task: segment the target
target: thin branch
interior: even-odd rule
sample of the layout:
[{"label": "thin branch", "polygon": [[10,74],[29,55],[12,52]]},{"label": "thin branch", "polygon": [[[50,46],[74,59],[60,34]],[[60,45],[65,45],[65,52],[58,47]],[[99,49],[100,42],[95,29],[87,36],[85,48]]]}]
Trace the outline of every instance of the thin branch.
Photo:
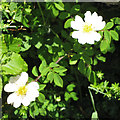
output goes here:
[{"label": "thin branch", "polygon": [[[67,54],[59,58],[56,62],[56,64],[66,56]],[[35,83],[36,82],[42,77],[41,74],[35,79]]]}]

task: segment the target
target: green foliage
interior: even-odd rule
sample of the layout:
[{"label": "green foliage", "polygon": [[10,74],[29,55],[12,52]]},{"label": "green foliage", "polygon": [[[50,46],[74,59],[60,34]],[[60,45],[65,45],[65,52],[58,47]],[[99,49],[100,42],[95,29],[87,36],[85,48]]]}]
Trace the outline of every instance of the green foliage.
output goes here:
[{"label": "green foliage", "polygon": [[[120,71],[119,66],[119,52],[120,18],[115,16],[119,16],[119,6],[116,6],[112,11],[112,7],[102,3],[89,3],[69,2],[71,3],[61,1],[55,2],[47,1],[47,0],[43,3],[27,2],[2,2],[0,9],[2,12],[2,18],[1,25],[2,35],[0,35],[0,75],[3,75],[0,78],[0,94],[2,90],[3,104],[3,119],[11,119],[15,117],[15,119],[65,119],[69,118],[74,119],[86,119],[84,118],[98,119],[98,114],[100,119],[102,119],[107,115],[112,118],[116,116],[116,120],[120,117],[117,111],[118,111],[119,104],[115,107],[111,106],[110,110],[109,108],[108,102],[113,99],[120,100],[119,71]],[[15,109],[11,105],[7,105],[6,101],[8,96],[3,90],[5,84],[8,83],[10,76],[18,75],[24,71],[29,73],[29,81],[34,81],[38,82],[39,86],[39,97],[35,101],[31,102],[29,106],[25,106],[21,105],[19,108]],[[106,24],[103,30],[99,31],[101,37],[100,41],[96,42],[92,45],[88,44],[80,44],[77,39],[73,39],[71,36],[72,32],[71,27],[71,20],[72,22],[77,14],[83,18],[86,11],[97,12],[99,16],[103,16],[103,20],[105,20]],[[98,93],[104,95],[105,99],[101,97]],[[95,91],[96,94],[92,94],[91,90]],[[111,108],[114,109],[110,114]],[[93,105],[91,107],[91,100]]]},{"label": "green foliage", "polygon": [[32,73],[34,76],[38,76],[38,72],[36,66],[34,66],[32,70]]},{"label": "green foliage", "polygon": [[27,64],[26,63],[19,54],[15,53],[14,52],[11,56],[10,60],[11,58],[11,60],[7,62],[7,63],[2,65],[2,69],[3,73],[1,74],[10,74],[15,75],[19,74],[23,71],[27,71]]},{"label": "green foliage", "polygon": [[68,28],[71,27],[71,24],[70,24],[73,19],[71,18],[70,18],[65,22],[64,27],[64,28]]},{"label": "green foliage", "polygon": [[63,80],[62,79],[58,74],[54,73],[54,83],[58,86],[63,87]]}]

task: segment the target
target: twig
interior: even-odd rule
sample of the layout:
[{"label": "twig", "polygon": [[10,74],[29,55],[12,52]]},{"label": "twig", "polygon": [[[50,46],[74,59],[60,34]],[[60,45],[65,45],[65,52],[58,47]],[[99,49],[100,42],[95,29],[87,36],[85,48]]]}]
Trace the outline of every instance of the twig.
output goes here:
[{"label": "twig", "polygon": [[[59,58],[56,62],[56,64],[66,56],[67,54]],[[37,80],[40,79],[42,77],[41,74],[35,79],[35,82],[39,81]]]}]

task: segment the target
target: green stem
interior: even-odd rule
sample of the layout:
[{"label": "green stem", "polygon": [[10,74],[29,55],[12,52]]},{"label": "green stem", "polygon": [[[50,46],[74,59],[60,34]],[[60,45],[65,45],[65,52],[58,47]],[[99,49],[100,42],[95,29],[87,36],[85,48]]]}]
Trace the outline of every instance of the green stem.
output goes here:
[{"label": "green stem", "polygon": [[40,5],[38,1],[37,3],[39,8],[42,16],[44,26],[46,24],[45,21],[43,13]]},{"label": "green stem", "polygon": [[104,95],[106,95],[106,94],[94,88],[89,86],[88,88],[95,91]]},{"label": "green stem", "polygon": [[51,28],[51,30],[56,37],[59,38],[60,38],[58,34],[53,30]]},{"label": "green stem", "polygon": [[96,111],[94,100],[91,90],[89,88],[88,86],[88,88],[90,95],[93,107],[94,111]]}]

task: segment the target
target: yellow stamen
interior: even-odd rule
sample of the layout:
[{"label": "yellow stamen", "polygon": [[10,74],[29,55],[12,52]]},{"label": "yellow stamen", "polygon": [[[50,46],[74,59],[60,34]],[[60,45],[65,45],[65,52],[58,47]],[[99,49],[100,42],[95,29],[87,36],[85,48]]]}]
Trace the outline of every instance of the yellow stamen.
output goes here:
[{"label": "yellow stamen", "polygon": [[20,95],[25,95],[27,91],[27,90],[26,86],[23,86],[19,87],[19,88],[17,92],[18,97]]},{"label": "yellow stamen", "polygon": [[93,30],[92,27],[92,25],[89,25],[85,24],[83,28],[83,32],[89,32]]}]

